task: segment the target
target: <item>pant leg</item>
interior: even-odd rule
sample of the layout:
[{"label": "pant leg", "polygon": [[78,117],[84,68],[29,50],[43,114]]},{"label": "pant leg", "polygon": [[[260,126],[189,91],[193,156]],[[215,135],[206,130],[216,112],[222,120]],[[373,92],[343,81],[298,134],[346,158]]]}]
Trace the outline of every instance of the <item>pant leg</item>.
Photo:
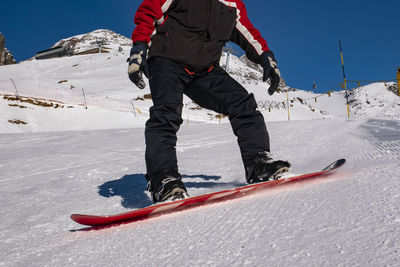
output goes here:
[{"label": "pant leg", "polygon": [[254,158],[257,153],[263,151],[270,151],[269,141],[269,137],[263,116],[257,109],[257,104],[253,94],[249,94],[246,89],[242,86],[220,67],[215,67],[211,72],[201,75],[195,76],[193,80],[185,87],[184,93],[194,101],[201,106],[229,116],[230,121],[233,131],[237,138],[244,164]]},{"label": "pant leg", "polygon": [[172,61],[160,57],[149,60],[151,78],[149,79],[153,105],[150,109],[150,117],[146,124],[145,130],[146,148],[145,156],[147,171],[146,178],[151,181],[152,185],[156,187],[166,175],[177,175],[178,171],[176,151],[177,133],[183,121],[181,117],[183,103],[183,90],[185,85],[191,78],[181,67]]}]

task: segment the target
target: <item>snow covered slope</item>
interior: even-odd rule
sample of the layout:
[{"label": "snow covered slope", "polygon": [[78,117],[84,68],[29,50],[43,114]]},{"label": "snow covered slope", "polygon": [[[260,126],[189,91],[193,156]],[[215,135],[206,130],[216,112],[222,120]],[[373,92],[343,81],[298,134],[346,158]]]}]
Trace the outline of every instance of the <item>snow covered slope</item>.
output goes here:
[{"label": "snow covered slope", "polygon": [[385,84],[383,83],[375,83],[353,90],[350,95],[352,112],[357,117],[371,117],[378,118],[395,119],[399,119],[400,115],[400,97],[393,93],[388,90],[389,87],[394,85],[394,83]]},{"label": "snow covered slope", "polygon": [[[152,104],[149,88],[140,91],[127,78],[127,70],[126,59],[129,55],[130,43],[129,39],[107,30],[98,30],[91,33],[76,36],[59,41],[56,45],[69,43],[76,49],[88,49],[97,39],[108,43],[109,53],[84,55],[44,60],[32,60],[0,68],[0,111],[3,115],[0,121],[0,133],[54,131],[141,127],[148,116],[148,109]],[[336,92],[320,96],[310,92],[294,89],[282,84],[281,91],[271,97],[267,93],[268,85],[260,80],[262,76],[258,69],[254,68],[235,56],[231,56],[230,71],[235,79],[256,96],[259,107],[267,121],[281,121],[288,120],[288,114],[291,120],[325,119],[332,118],[344,118],[347,114],[345,103],[344,92]],[[374,84],[358,90],[359,94],[355,94],[353,115],[373,117],[395,117],[400,109],[399,98],[387,90],[383,84]],[[202,109],[185,96],[183,116],[186,122],[228,123],[228,119],[208,110]],[[16,95],[30,99],[38,98],[53,104],[63,104],[64,108],[56,108],[33,105],[28,102],[20,103],[14,99]],[[367,95],[374,101],[379,101],[372,110],[365,104]],[[225,65],[226,53],[221,59],[221,65]],[[289,91],[289,102],[285,91]],[[11,123],[15,121],[24,122],[19,124]]]},{"label": "snow covered slope", "polygon": [[[210,205],[99,231],[81,232],[82,226],[70,221],[69,214],[77,212],[104,214],[115,213],[145,206],[152,203],[145,191],[144,142],[143,129],[35,133],[14,135],[4,133],[0,139],[0,181],[1,185],[0,266],[92,266],[96,265],[109,266],[266,266],[396,266],[400,259],[400,186],[398,173],[400,154],[400,122],[380,120],[316,120],[269,123],[273,151],[278,156],[289,159],[294,165],[293,174],[319,169],[339,157],[347,158],[348,164],[333,176],[283,187],[235,200]],[[191,196],[245,184],[244,173],[235,139],[228,124],[183,125],[179,135],[178,147],[181,172]]]},{"label": "snow covered slope", "polygon": [[[125,61],[130,48],[108,39],[113,44],[110,53],[84,55],[39,61],[33,60],[0,68],[0,217],[0,266],[174,266],[397,266],[400,261],[400,187],[399,180],[400,140],[399,97],[390,92],[385,84],[373,84],[351,91],[351,118],[347,119],[344,92],[321,95],[285,87],[288,91],[291,121],[288,121],[288,104],[286,91],[270,97],[266,92],[268,86],[252,76],[262,75],[235,57],[231,63],[232,76],[254,93],[267,123],[273,154],[293,163],[292,173],[297,174],[318,170],[338,158],[347,158],[346,166],[334,175],[308,182],[285,186],[235,200],[214,204],[99,231],[87,231],[69,219],[70,213],[109,214],[122,212],[152,204],[146,189],[144,155],[144,126],[151,103],[149,88],[138,90],[127,78]],[[220,118],[213,112],[200,108],[185,97],[183,117],[185,121],[179,134],[177,147],[180,170],[191,196],[239,186],[245,183],[243,168],[238,147],[227,118]],[[94,33],[97,39],[104,31]]]}]

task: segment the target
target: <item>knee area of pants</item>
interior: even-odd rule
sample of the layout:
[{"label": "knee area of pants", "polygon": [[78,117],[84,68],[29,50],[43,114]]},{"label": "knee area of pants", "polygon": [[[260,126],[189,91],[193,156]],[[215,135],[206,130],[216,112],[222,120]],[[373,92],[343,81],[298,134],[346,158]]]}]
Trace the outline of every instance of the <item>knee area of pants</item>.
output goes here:
[{"label": "knee area of pants", "polygon": [[233,104],[229,110],[229,116],[233,117],[247,115],[256,115],[260,112],[257,111],[257,102],[256,104],[255,100],[247,99],[249,100],[239,102],[235,105],[234,106]]},{"label": "knee area of pants", "polygon": [[161,114],[165,114],[176,115],[180,116],[182,112],[183,105],[179,103],[175,104],[176,103],[168,103],[166,104],[165,104],[154,106],[150,108],[150,114],[151,116]]}]

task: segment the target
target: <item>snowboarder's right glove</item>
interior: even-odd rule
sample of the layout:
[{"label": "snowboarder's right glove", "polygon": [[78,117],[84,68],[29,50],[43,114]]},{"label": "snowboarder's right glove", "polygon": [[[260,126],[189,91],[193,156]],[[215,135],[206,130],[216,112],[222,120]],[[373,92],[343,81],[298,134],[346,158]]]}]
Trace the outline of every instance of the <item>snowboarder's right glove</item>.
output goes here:
[{"label": "snowboarder's right glove", "polygon": [[140,89],[144,89],[146,86],[142,76],[142,72],[149,79],[149,68],[147,62],[147,51],[148,47],[146,43],[142,42],[135,43],[130,52],[130,57],[128,60],[129,64],[128,71],[129,79]]},{"label": "snowboarder's right glove", "polygon": [[260,65],[262,66],[264,71],[263,76],[263,81],[265,82],[269,79],[270,79],[271,85],[269,89],[268,88],[268,92],[271,96],[275,92],[279,85],[280,81],[280,71],[279,71],[275,57],[272,51],[265,51],[261,56],[261,61]]}]

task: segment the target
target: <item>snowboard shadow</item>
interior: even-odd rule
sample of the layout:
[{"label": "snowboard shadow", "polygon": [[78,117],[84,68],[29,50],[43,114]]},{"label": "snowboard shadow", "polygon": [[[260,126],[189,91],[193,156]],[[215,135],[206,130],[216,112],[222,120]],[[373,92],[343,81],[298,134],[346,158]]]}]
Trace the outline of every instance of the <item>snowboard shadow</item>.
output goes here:
[{"label": "snowboard shadow", "polygon": [[[119,179],[107,182],[97,187],[99,195],[108,198],[120,196],[121,198],[121,204],[124,208],[131,209],[140,209],[152,205],[153,203],[150,197],[150,194],[146,194],[147,182],[145,178],[145,174],[129,174],[131,175],[126,175]],[[182,177],[185,181],[185,186],[188,188],[214,188],[224,186],[235,187],[244,185],[243,184],[227,183],[217,182],[223,177],[219,176],[199,175],[189,175],[183,174]],[[198,182],[189,182],[190,178],[200,178],[204,181]]]},{"label": "snowboard shadow", "polygon": [[136,209],[145,207],[151,205],[153,202],[145,192],[147,186],[147,182],[145,178],[145,174],[133,174],[131,175],[126,175],[119,179],[107,182],[99,186],[98,187],[98,193],[102,196],[108,198],[119,196],[121,197],[121,204],[124,208],[131,209]]}]

